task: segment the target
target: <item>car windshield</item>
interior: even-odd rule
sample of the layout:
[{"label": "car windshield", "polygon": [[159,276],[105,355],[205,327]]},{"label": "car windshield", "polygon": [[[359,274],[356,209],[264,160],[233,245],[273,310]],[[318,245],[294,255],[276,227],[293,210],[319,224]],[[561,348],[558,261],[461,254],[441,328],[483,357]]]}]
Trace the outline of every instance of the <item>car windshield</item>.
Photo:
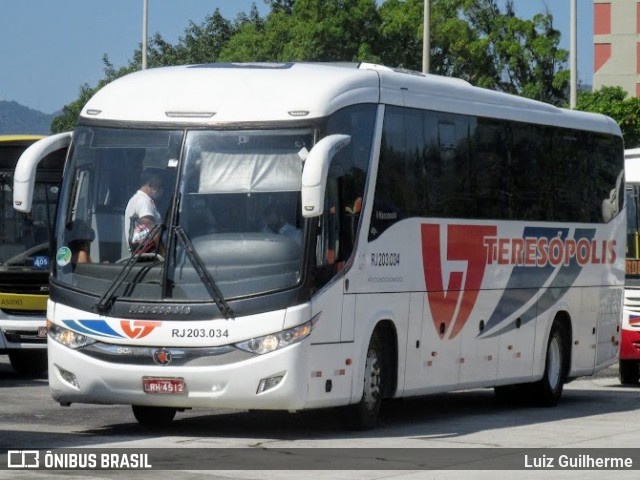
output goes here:
[{"label": "car windshield", "polygon": [[[64,183],[56,233],[56,254],[54,273],[56,281],[100,297],[111,288],[135,251],[141,256],[124,276],[113,297],[143,301],[170,299],[192,301],[211,301],[211,279],[225,298],[238,298],[291,287],[299,283],[302,261],[302,221],[300,206],[302,159],[313,143],[313,130],[182,131],[80,127],[75,134]],[[150,229],[157,224],[164,225],[149,238]],[[187,254],[189,247],[196,255]]]}]

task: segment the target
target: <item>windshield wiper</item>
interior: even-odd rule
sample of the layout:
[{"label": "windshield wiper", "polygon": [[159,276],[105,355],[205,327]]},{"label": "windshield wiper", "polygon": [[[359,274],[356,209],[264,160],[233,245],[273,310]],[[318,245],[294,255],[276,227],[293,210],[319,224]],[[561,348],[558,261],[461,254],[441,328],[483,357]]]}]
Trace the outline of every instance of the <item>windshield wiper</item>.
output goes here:
[{"label": "windshield wiper", "polygon": [[224,298],[215,281],[205,266],[184,229],[179,225],[173,227],[177,237],[184,245],[186,254],[189,258],[205,287],[219,309],[226,319],[233,318],[235,314]]},{"label": "windshield wiper", "polygon": [[[129,273],[145,252],[154,240],[159,231],[164,228],[164,224],[155,224],[132,253],[132,255],[116,277],[107,291],[102,296],[95,306],[99,313],[103,314],[108,312],[111,308],[115,299],[115,293],[122,284]],[[157,248],[155,253],[157,257]]]}]

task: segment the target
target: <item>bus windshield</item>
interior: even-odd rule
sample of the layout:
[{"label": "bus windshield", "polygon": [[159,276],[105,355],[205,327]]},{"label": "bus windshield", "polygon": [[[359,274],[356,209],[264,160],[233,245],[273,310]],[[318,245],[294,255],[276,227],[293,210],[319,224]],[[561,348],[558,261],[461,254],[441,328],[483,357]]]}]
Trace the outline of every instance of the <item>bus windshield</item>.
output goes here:
[{"label": "bus windshield", "polygon": [[639,218],[638,202],[640,193],[640,185],[632,184],[627,184],[626,189],[626,196],[625,203],[627,207],[627,258],[640,258],[640,253],[638,250]]},{"label": "bus windshield", "polygon": [[[315,133],[310,129],[191,131],[81,127],[76,131],[63,191],[56,232],[56,263],[54,273],[56,281],[93,295],[101,295],[119,282],[113,297],[142,301],[166,299],[207,302],[213,299],[201,272],[206,269],[225,298],[235,298],[288,288],[297,285],[301,275],[303,230],[300,202],[302,159],[313,143]],[[122,269],[141,245],[145,248],[132,268]],[[151,241],[142,241],[154,225],[163,224]],[[115,279],[124,274],[124,281]]]},{"label": "bus windshield", "polygon": [[30,214],[17,213],[13,208],[12,191],[6,183],[2,183],[2,204],[0,224],[0,265],[4,268],[20,267],[18,268],[30,267],[40,270],[49,270],[49,236],[53,223],[59,188],[58,183],[37,182],[34,191],[33,209]]},{"label": "bus windshield", "polygon": [[36,270],[49,271],[49,255],[50,233],[52,231],[64,160],[64,152],[57,152],[43,160],[41,169],[36,177],[32,210],[28,215],[14,211],[12,193],[13,171],[20,155],[34,139],[29,141],[0,142],[0,187],[1,195],[0,218],[0,270]]},{"label": "bus windshield", "polygon": [[627,211],[627,234],[626,257],[627,259],[626,272],[628,276],[630,275],[636,277],[640,276],[640,266],[639,262],[635,261],[640,259],[640,211],[639,207],[640,195],[640,184],[636,184],[628,183],[625,190],[626,194],[625,202]]}]

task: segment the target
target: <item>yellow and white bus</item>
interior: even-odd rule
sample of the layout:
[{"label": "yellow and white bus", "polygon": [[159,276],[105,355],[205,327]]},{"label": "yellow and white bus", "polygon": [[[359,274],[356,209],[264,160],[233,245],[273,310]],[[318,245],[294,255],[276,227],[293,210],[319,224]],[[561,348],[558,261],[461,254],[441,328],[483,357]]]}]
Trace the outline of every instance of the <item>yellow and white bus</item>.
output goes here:
[{"label": "yellow and white bus", "polygon": [[[140,423],[170,422],[178,410],[192,407],[295,410],[345,406],[357,428],[373,427],[383,399],[490,386],[501,396],[521,396],[547,406],[556,404],[568,379],[590,374],[617,362],[624,284],[625,215],[623,201],[623,142],[619,127],[609,117],[561,109],[531,100],[477,88],[461,80],[405,72],[374,65],[284,64],[218,64],[160,68],[130,74],[101,89],[83,108],[76,131],[45,139],[21,157],[14,180],[14,207],[29,212],[32,178],[42,154],[70,143],[55,231],[55,256],[48,312],[50,390],[59,404],[84,403],[129,404]],[[132,245],[127,234],[136,223],[125,215],[130,198],[142,191],[159,212],[143,243]],[[83,243],[91,261],[79,261],[76,246]],[[157,174],[153,184],[138,180],[151,170]]]},{"label": "yellow and white bus", "polygon": [[55,153],[42,163],[35,179],[33,207],[30,213],[19,213],[14,210],[12,189],[14,169],[21,154],[31,145],[44,137],[29,135],[0,135],[0,180],[1,184],[0,229],[0,353],[8,355],[12,366],[18,373],[29,375],[43,373],[47,369],[46,348],[46,322],[45,317],[48,289],[50,242],[62,173],[65,150]]}]

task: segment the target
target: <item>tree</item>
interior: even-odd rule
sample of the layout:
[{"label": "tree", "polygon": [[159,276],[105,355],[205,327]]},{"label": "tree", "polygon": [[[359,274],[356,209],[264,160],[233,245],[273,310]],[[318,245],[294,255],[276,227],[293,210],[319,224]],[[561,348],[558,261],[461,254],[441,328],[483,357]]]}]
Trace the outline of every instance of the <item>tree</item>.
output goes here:
[{"label": "tree", "polygon": [[[553,28],[553,17],[548,11],[527,21],[516,17],[512,0],[507,1],[503,12],[495,0],[431,0],[431,73],[462,78],[475,85],[521,95],[556,104],[565,104],[569,72],[564,67],[569,53],[559,48],[560,32]],[[414,70],[422,70],[422,20],[423,0],[388,0],[380,6],[382,49],[379,54],[383,63]]]},{"label": "tree", "polygon": [[579,110],[603,114],[609,116],[617,122],[622,131],[627,148],[631,148],[640,146],[640,98],[636,97],[627,98],[628,95],[626,91],[620,87],[605,86],[598,90],[593,92],[579,92],[577,98],[576,109]]},{"label": "tree", "polygon": [[[333,61],[373,62],[413,70],[422,70],[422,26],[423,0],[386,0],[378,6],[376,0],[263,0],[272,9],[263,19],[254,5],[248,14],[241,14],[233,21],[226,20],[217,9],[200,25],[191,22],[175,46],[156,33],[149,42],[148,67],[227,61],[239,62]],[[518,94],[556,104],[566,104],[569,71],[564,68],[568,54],[559,47],[560,32],[553,28],[553,19],[549,12],[539,14],[530,20],[516,18],[511,0],[501,9],[497,0],[432,0],[431,72],[446,76],[460,77],[477,86]],[[105,77],[94,89],[87,85],[81,86],[79,99],[64,107],[62,118],[54,119],[52,131],[72,128],[83,105],[98,88],[120,76],[140,68],[142,50],[136,49],[128,65],[115,70],[105,55]]]},{"label": "tree", "polygon": [[79,98],[71,103],[63,107],[62,113],[53,119],[51,125],[51,133],[60,133],[70,131],[74,129],[77,123],[81,111],[84,106],[97,90],[91,88],[87,83],[80,86]]},{"label": "tree", "polygon": [[379,18],[375,0],[297,0],[293,2],[268,2],[288,5],[275,7],[262,23],[250,23],[243,25],[220,55],[220,60],[227,61],[377,61],[378,57],[373,53],[379,43],[378,36]]},{"label": "tree", "polygon": [[52,133],[59,133],[73,130],[75,127],[82,109],[92,96],[101,88],[115,79],[135,69],[134,67],[124,67],[118,70],[115,69],[105,54],[103,60],[105,78],[99,82],[97,86],[93,88],[86,84],[81,85],[80,89],[79,98],[73,102],[63,107],[62,113],[53,119],[51,127]]},{"label": "tree", "polygon": [[291,13],[295,0],[264,0],[264,3],[270,6],[272,12],[279,12],[283,11],[287,13]]}]

